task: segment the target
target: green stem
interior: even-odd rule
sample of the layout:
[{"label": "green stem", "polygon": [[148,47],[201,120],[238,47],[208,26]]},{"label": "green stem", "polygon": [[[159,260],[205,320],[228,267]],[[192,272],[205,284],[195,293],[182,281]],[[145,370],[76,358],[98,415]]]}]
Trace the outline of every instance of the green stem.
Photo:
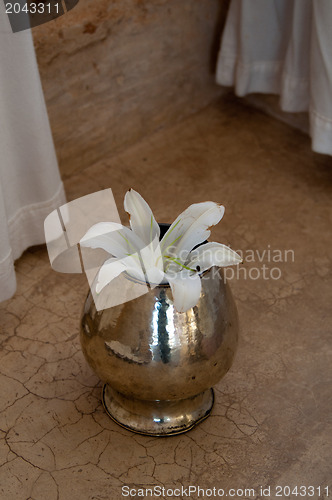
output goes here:
[{"label": "green stem", "polygon": [[[178,224],[180,223],[181,219],[179,219],[179,220],[172,228],[168,230],[161,242],[162,248],[165,244],[165,243],[169,236]],[[180,237],[182,236],[180,236],[174,240],[175,241]],[[175,242],[171,243],[173,244]]]},{"label": "green stem", "polygon": [[134,251],[136,254],[137,250],[134,246],[120,231],[120,229],[118,232],[121,237],[125,240],[129,247],[131,247]]},{"label": "green stem", "polygon": [[179,261],[175,258],[170,256],[164,256],[169,260],[170,260],[174,262],[183,268],[190,271],[195,272],[196,272],[196,269],[193,269],[186,266]]}]

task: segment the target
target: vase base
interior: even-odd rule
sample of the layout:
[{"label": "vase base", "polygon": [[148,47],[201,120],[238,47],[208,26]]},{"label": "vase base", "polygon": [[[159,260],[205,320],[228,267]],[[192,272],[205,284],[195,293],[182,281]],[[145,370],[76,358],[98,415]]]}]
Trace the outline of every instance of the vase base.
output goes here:
[{"label": "vase base", "polygon": [[214,393],[212,388],[202,393],[190,398],[179,400],[157,401],[143,401],[128,397],[114,390],[108,384],[104,384],[102,391],[102,401],[106,412],[116,423],[125,428],[138,434],[149,435],[160,437],[180,434],[189,431],[203,420],[208,417],[211,412],[214,402]]}]

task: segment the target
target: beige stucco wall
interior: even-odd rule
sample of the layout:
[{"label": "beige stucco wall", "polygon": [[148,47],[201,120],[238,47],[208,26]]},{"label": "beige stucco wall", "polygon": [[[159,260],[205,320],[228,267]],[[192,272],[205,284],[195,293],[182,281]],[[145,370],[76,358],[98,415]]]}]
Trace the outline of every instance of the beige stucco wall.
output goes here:
[{"label": "beige stucco wall", "polygon": [[221,90],[214,82],[214,64],[222,26],[228,2],[223,0],[81,0],[77,6],[59,19],[33,29],[36,52],[61,170],[64,176],[85,167],[109,154],[121,150],[157,129],[164,127],[202,108],[219,95]]}]

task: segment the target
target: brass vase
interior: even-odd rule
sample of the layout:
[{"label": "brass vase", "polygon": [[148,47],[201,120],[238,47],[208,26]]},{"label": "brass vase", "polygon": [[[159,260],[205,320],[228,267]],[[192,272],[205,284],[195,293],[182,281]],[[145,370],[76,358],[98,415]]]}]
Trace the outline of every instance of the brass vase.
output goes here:
[{"label": "brass vase", "polygon": [[102,393],[104,407],[109,416],[123,427],[138,433],[157,436],[167,436],[186,432],[207,417],[212,410],[214,399],[213,386],[224,376],[231,366],[237,346],[238,330],[237,310],[228,283],[224,282],[222,270],[214,267],[202,275],[202,291],[198,304],[184,313],[178,313],[174,307],[170,285],[159,285],[140,297],[117,306],[97,311],[90,291],[85,303],[81,323],[81,346],[87,362],[105,384]]}]

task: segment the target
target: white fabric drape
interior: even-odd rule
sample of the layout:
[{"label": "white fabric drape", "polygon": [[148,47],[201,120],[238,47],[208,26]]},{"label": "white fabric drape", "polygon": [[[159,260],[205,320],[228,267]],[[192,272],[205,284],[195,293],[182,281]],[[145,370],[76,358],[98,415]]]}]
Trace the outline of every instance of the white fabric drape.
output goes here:
[{"label": "white fabric drape", "polygon": [[293,112],[308,111],[309,115],[313,151],[332,155],[332,0],[232,0],[222,38],[217,67],[217,82],[222,85],[230,86],[234,85],[236,94],[240,97],[253,92],[280,94],[280,106],[283,111]]},{"label": "white fabric drape", "polygon": [[63,188],[59,173],[42,90],[30,31],[12,33],[2,0],[0,6],[0,301],[8,299],[14,294],[16,287],[14,261],[30,246],[44,242],[43,222],[46,216],[55,208],[65,202]]}]

